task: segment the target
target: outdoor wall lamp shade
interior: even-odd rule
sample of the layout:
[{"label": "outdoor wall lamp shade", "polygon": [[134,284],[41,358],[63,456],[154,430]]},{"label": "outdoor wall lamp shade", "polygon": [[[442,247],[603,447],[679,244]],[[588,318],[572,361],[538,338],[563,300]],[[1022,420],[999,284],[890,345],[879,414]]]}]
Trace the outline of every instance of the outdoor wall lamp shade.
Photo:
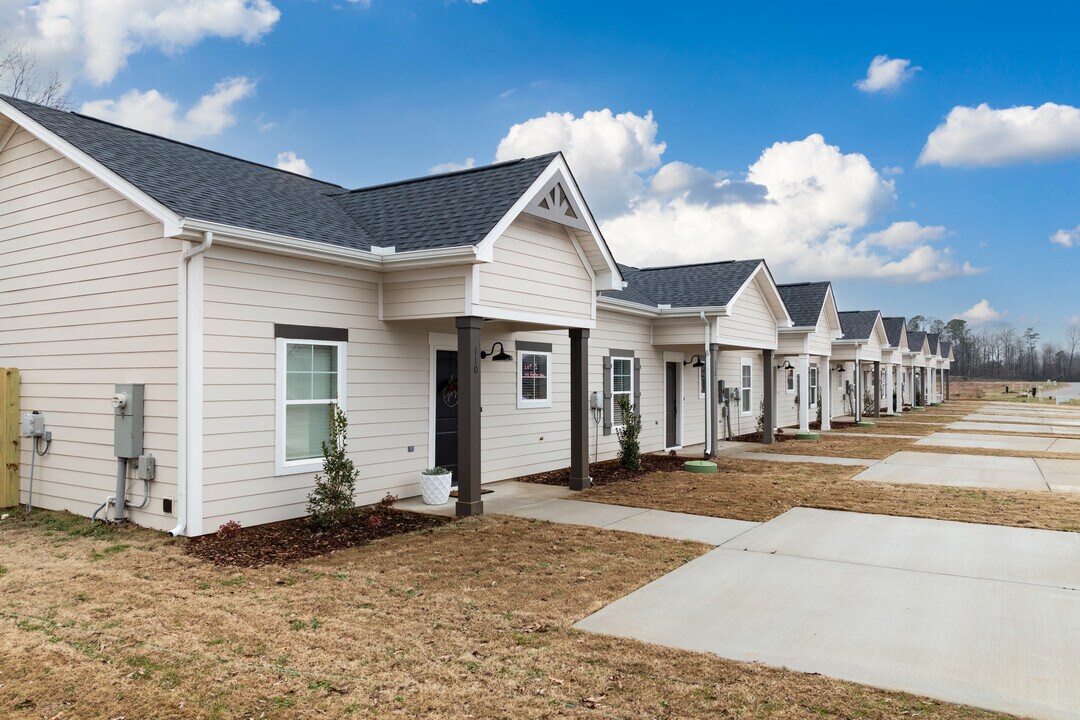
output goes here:
[{"label": "outdoor wall lamp shade", "polygon": [[794,369],[789,360],[785,360],[784,365],[778,365],[776,369],[792,370]]},{"label": "outdoor wall lamp shade", "polygon": [[835,372],[841,373],[845,372],[845,367],[841,364],[835,368]]},{"label": "outdoor wall lamp shade", "polygon": [[705,367],[705,363],[700,355],[696,354],[692,356],[690,360],[684,360],[683,365],[685,366],[692,363],[692,367],[697,368]]},{"label": "outdoor wall lamp shade", "polygon": [[[493,362],[508,362],[513,360],[512,356],[504,351],[503,344],[500,342],[495,342],[492,346],[491,350],[487,352],[481,351],[480,356],[482,360],[490,356]],[[500,351],[497,354],[494,350],[497,345]]]}]

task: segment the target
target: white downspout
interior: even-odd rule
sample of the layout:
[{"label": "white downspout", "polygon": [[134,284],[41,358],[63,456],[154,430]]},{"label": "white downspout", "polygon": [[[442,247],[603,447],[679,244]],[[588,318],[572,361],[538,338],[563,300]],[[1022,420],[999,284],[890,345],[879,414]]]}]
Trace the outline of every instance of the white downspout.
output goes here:
[{"label": "white downspout", "polygon": [[177,432],[178,454],[177,483],[177,525],[169,533],[174,536],[180,536],[186,531],[188,520],[188,451],[189,443],[188,410],[189,383],[188,370],[188,276],[189,262],[192,258],[209,250],[213,242],[213,232],[205,231],[203,242],[194,248],[189,241],[184,241],[187,247],[181,255],[178,262],[178,379]]},{"label": "white downspout", "polygon": [[704,311],[700,311],[700,317],[705,325],[704,359],[705,363],[706,385],[705,402],[706,406],[705,421],[706,421],[704,442],[705,446],[705,458],[711,458],[713,449],[711,446],[712,430],[711,422],[714,422],[712,398],[714,391],[710,343],[711,337],[711,327]]}]

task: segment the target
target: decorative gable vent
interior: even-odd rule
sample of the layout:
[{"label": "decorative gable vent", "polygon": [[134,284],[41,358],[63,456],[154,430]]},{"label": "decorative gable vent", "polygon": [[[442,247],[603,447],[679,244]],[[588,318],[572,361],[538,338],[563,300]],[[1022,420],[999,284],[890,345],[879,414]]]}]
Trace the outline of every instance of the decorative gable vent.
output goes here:
[{"label": "decorative gable vent", "polygon": [[564,225],[580,229],[586,229],[586,224],[580,208],[576,206],[575,202],[565,189],[564,183],[559,176],[552,178],[543,190],[537,194],[527,207],[525,211],[532,215]]},{"label": "decorative gable vent", "polygon": [[539,207],[550,212],[554,212],[573,219],[577,219],[578,217],[564,191],[561,183],[557,183],[540,200],[538,204]]}]

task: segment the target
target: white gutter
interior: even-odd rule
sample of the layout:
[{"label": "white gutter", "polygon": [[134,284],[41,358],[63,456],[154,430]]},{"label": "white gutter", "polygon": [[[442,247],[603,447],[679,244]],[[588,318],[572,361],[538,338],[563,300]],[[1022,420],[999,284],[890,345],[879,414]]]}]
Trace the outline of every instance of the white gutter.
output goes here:
[{"label": "white gutter", "polygon": [[714,420],[711,400],[714,392],[712,366],[710,346],[711,334],[711,326],[704,311],[700,312],[700,318],[705,325],[705,343],[704,348],[706,379],[706,391],[705,395],[706,409],[705,458],[711,458],[713,451],[711,444],[713,429],[710,423]]},{"label": "white gutter", "polygon": [[178,305],[177,309],[178,329],[178,396],[177,427],[178,459],[177,488],[177,525],[169,533],[174,536],[180,536],[186,531],[188,520],[188,478],[190,471],[188,450],[190,443],[188,420],[189,377],[188,362],[189,345],[188,300],[188,277],[189,263],[192,258],[209,250],[213,242],[213,232],[207,230],[204,234],[204,240],[200,245],[193,247],[187,242],[188,246],[181,255],[178,262]]}]

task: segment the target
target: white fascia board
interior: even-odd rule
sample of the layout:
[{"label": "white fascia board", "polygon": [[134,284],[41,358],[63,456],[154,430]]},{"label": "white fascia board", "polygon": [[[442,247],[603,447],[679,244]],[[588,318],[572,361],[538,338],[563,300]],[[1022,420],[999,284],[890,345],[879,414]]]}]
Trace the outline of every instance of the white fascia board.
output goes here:
[{"label": "white fascia board", "polygon": [[467,310],[468,314],[481,316],[487,320],[501,320],[515,322],[528,323],[556,328],[574,328],[595,329],[596,321],[592,318],[579,318],[526,311],[520,311],[474,304]]},{"label": "white fascia board", "polygon": [[659,311],[655,306],[647,306],[611,298],[603,295],[598,295],[596,301],[597,307],[603,309],[644,317],[658,317]]},{"label": "white fascia board", "polygon": [[182,219],[180,228],[185,231],[213,232],[217,244],[272,252],[280,254],[346,265],[352,265],[369,269],[381,269],[383,265],[383,257],[375,253],[292,237],[205,221],[189,219]]},{"label": "white fascia board", "polygon": [[467,264],[475,264],[481,262],[491,262],[480,258],[477,246],[467,245],[433,249],[398,252],[381,256],[383,269],[388,271],[409,269],[434,266],[441,266]]},{"label": "white fascia board", "polygon": [[46,128],[0,98],[0,111],[17,125],[22,127],[40,140],[71,160],[112,189],[152,216],[163,224],[165,237],[176,237],[182,233],[182,220],[177,214],[124,179],[81,150]]},{"label": "white fascia board", "polygon": [[730,316],[730,306],[700,306],[698,307],[679,307],[667,309],[660,309],[659,314],[666,317],[687,317],[700,318],[702,311],[708,315],[719,316]]}]

